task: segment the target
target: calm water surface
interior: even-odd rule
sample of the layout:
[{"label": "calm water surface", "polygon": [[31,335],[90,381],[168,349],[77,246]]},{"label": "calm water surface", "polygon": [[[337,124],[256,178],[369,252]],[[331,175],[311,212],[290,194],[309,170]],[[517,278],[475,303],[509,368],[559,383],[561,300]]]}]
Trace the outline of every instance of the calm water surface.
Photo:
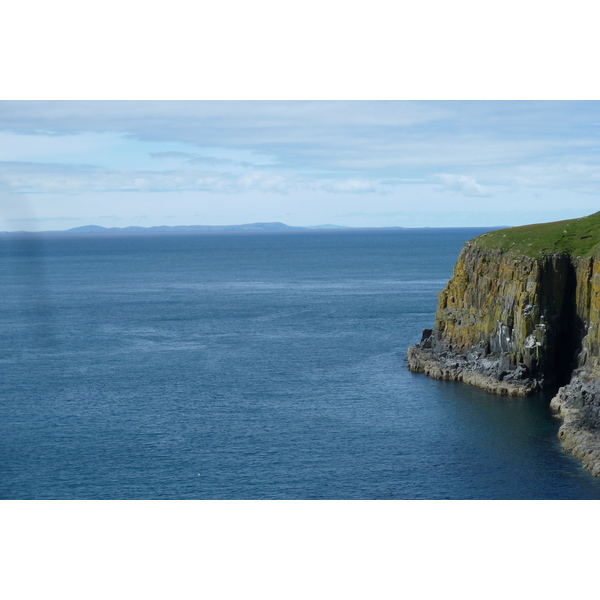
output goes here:
[{"label": "calm water surface", "polygon": [[562,452],[556,436],[559,423],[548,408],[548,395],[526,400],[500,398],[461,384],[435,381],[405,369],[405,351],[433,321],[438,292],[446,284],[462,243],[483,231],[457,229],[134,236],[6,237],[0,239],[0,334],[0,498],[26,499],[485,499],[600,498],[600,482],[581,468],[578,461]]}]

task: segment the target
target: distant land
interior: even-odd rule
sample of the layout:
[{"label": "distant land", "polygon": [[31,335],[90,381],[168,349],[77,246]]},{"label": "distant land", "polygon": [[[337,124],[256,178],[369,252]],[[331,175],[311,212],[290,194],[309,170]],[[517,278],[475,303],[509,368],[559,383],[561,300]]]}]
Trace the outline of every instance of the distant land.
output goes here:
[{"label": "distant land", "polygon": [[65,231],[72,233],[158,233],[184,232],[239,231],[285,231],[315,229],[346,229],[345,227],[333,225],[323,225],[311,227],[302,227],[290,226],[280,222],[260,222],[246,224],[214,226],[209,225],[171,226],[164,225],[148,227],[132,226],[121,228],[114,227],[108,228],[95,225],[91,225],[73,228]]},{"label": "distant land", "polygon": [[[237,225],[197,225],[161,226],[143,227],[139,226],[117,227],[104,227],[96,225],[89,225],[77,227],[66,230],[54,230],[35,232],[26,231],[0,232],[8,235],[33,233],[52,234],[103,234],[126,233],[167,233],[190,232],[268,232],[324,230],[384,229],[408,229],[400,226],[384,227],[351,227],[329,224],[313,226],[290,226],[281,222],[260,222]],[[484,229],[498,229],[504,228],[508,226],[497,226]],[[432,229],[427,227],[409,229]],[[470,227],[470,229],[483,229],[480,227]]]}]

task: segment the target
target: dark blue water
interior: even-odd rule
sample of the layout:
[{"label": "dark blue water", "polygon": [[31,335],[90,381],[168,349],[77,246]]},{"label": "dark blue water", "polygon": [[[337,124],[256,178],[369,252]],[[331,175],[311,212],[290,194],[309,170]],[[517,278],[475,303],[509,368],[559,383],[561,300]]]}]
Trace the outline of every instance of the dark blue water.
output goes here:
[{"label": "dark blue water", "polygon": [[0,391],[0,497],[18,499],[445,499],[600,498],[600,483],[561,450],[556,435],[559,424],[548,409],[548,397],[506,400],[464,385],[436,381],[408,372],[404,362],[406,346],[419,340],[422,328],[432,326],[438,291],[446,284],[462,243],[481,231],[463,229],[247,234],[17,238],[0,239]]}]

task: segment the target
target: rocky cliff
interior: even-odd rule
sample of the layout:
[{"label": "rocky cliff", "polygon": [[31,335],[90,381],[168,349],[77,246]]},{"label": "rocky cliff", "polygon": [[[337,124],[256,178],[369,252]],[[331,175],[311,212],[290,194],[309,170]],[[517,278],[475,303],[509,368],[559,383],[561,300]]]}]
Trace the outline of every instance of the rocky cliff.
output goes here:
[{"label": "rocky cliff", "polygon": [[461,381],[483,388],[493,393],[515,396],[527,396],[545,389],[559,389],[551,405],[565,421],[558,432],[565,448],[581,458],[588,469],[600,477],[600,212],[581,219],[514,228],[487,233],[466,243],[460,254],[452,277],[444,290],[440,291],[433,329],[425,329],[420,344],[408,348],[408,367],[415,372],[423,372],[434,378]]}]

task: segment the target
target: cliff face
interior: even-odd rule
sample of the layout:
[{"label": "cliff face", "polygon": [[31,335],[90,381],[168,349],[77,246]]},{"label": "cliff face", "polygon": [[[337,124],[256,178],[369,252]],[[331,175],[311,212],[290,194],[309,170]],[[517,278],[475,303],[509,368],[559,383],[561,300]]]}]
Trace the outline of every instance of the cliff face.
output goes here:
[{"label": "cliff face", "polygon": [[581,458],[587,468],[600,476],[600,238],[600,212],[590,217],[573,221],[503,230],[484,235],[466,244],[460,254],[451,279],[438,298],[438,307],[433,328],[424,330],[421,343],[408,349],[408,367],[415,372],[423,372],[434,378],[463,381],[495,393],[516,396],[526,396],[544,389],[561,387],[551,404],[565,421],[559,433],[566,448]]}]

